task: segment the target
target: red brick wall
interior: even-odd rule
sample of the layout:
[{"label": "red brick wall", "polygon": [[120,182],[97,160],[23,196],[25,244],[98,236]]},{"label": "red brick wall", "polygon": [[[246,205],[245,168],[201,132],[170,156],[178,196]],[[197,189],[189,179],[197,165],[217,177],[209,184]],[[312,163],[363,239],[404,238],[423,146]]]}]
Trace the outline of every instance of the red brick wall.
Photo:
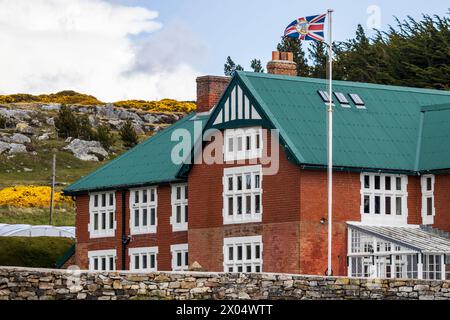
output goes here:
[{"label": "red brick wall", "polygon": [[[131,240],[127,246],[127,248],[158,246],[159,253],[157,257],[158,269],[162,271],[171,271],[171,259],[170,244],[176,244],[187,243],[187,232],[172,232],[172,226],[170,225],[171,207],[171,189],[170,185],[164,185],[157,188],[158,201],[157,214],[157,234],[133,235]],[[89,222],[89,195],[77,196],[77,215],[76,220],[77,234],[76,263],[83,269],[88,269],[88,251],[113,249],[117,249],[117,269],[122,269],[122,247],[121,243],[122,225],[122,192],[116,192],[116,218],[117,226],[115,238],[110,238],[90,239],[87,226]],[[130,230],[129,221],[130,217],[129,202],[129,191],[126,194],[126,234],[130,236]],[[128,249],[126,253],[125,269],[129,269]]]},{"label": "red brick wall", "polygon": [[[263,272],[279,272],[294,273],[298,272],[299,260],[299,212],[300,204],[299,179],[300,169],[286,159],[285,152],[280,150],[280,170],[278,174],[273,176],[265,175],[262,182],[263,193],[262,198],[263,213],[262,223],[223,225],[223,218],[222,214],[223,202],[222,194],[223,190],[222,180],[224,168],[240,166],[236,164],[216,164],[212,165],[200,164],[194,165],[189,175],[188,181],[189,185],[189,255],[190,263],[197,261],[208,271],[223,271],[223,237],[262,235],[263,241]],[[266,140],[264,146],[268,145]]]},{"label": "red brick wall", "polygon": [[[300,217],[301,215],[300,230],[300,268],[299,272],[305,274],[325,274],[327,269],[328,235],[328,220],[321,224],[321,218],[328,219],[327,200],[327,173],[324,171],[302,170],[300,180],[301,200]],[[360,173],[335,172],[333,176],[333,207],[332,270],[335,275],[346,275],[347,234],[346,221],[360,221]]]},{"label": "red brick wall", "polygon": [[198,77],[196,81],[197,83],[197,112],[204,112],[208,111],[217,104],[228,85],[230,80],[230,77],[210,76],[205,76],[201,77]]},{"label": "red brick wall", "polygon": [[422,224],[421,209],[421,182],[420,177],[414,176],[408,176],[408,188],[407,186],[408,193],[408,224]]}]

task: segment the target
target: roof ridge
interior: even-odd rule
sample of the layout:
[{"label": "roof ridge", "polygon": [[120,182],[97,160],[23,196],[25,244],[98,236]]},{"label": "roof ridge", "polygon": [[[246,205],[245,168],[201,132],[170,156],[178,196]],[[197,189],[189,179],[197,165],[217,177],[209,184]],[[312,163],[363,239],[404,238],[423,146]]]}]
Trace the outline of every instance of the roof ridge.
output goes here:
[{"label": "roof ridge", "polygon": [[[363,82],[350,81],[344,80],[333,80],[333,84],[344,86],[351,86],[365,88],[379,89],[395,91],[413,92],[426,94],[449,95],[450,97],[450,91],[426,88],[413,87],[401,86],[382,84]],[[247,76],[284,80],[300,82],[305,82],[322,84],[326,85],[329,80],[321,78],[315,78],[295,76],[279,75],[272,74],[266,73],[260,73],[245,71],[237,71],[236,73]]]},{"label": "roof ridge", "polygon": [[146,140],[120,155],[101,167],[87,175],[81,178],[63,190],[63,192],[71,188],[75,187],[79,184],[105,170],[118,161],[128,156],[137,150],[139,150],[155,139],[165,135],[166,133],[172,131],[176,127],[192,118],[196,113],[194,112],[179,120],[173,124],[152,136],[147,138]]}]

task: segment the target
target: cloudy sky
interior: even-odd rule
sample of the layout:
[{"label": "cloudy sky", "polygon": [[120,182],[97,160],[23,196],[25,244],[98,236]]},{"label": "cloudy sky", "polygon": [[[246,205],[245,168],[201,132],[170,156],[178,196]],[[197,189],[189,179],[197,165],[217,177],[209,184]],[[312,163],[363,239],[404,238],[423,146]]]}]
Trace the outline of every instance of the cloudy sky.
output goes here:
[{"label": "cloudy sky", "polygon": [[332,2],[335,11],[334,30],[335,40],[344,40],[353,36],[356,25],[360,22],[369,32],[372,27],[384,28],[392,23],[394,14],[401,18],[408,16],[419,17],[423,13],[445,15],[448,11],[448,5],[442,0],[379,1],[353,0],[330,1],[318,0],[312,2],[293,0],[275,1],[269,0],[45,0],[0,0],[0,94],[17,93],[48,93],[69,89],[94,95],[105,101],[113,101],[125,99],[160,99],[166,97],[178,99],[195,99],[195,77],[204,74],[222,74],[224,60],[229,54],[247,69],[251,58],[260,58],[265,64],[281,35],[285,26],[297,17],[325,12]]}]

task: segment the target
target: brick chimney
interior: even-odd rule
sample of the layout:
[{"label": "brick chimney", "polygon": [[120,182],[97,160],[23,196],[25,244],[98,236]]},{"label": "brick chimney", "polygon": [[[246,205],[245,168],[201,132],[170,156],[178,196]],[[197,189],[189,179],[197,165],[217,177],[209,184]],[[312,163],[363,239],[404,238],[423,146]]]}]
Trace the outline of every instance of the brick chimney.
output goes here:
[{"label": "brick chimney", "polygon": [[272,60],[267,63],[267,69],[268,73],[282,75],[297,76],[297,66],[293,59],[293,52],[284,52],[272,51]]},{"label": "brick chimney", "polygon": [[217,104],[223,93],[228,85],[230,81],[230,77],[218,76],[209,76],[204,76],[196,78],[197,86],[197,112],[207,112]]}]

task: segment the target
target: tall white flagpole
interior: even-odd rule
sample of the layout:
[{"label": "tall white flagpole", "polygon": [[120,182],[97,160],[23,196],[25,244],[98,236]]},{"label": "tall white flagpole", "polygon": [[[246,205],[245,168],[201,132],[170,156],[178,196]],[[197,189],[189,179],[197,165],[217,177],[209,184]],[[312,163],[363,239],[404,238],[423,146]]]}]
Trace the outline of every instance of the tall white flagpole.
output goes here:
[{"label": "tall white flagpole", "polygon": [[327,275],[330,276],[332,275],[332,211],[333,189],[332,191],[333,182],[332,178],[333,172],[333,108],[332,100],[333,102],[332,94],[333,96],[332,85],[332,56],[333,52],[332,47],[332,9],[327,9],[328,19],[328,48],[329,70],[329,83],[328,87],[329,101],[327,113],[328,115],[328,157],[328,260]]}]

